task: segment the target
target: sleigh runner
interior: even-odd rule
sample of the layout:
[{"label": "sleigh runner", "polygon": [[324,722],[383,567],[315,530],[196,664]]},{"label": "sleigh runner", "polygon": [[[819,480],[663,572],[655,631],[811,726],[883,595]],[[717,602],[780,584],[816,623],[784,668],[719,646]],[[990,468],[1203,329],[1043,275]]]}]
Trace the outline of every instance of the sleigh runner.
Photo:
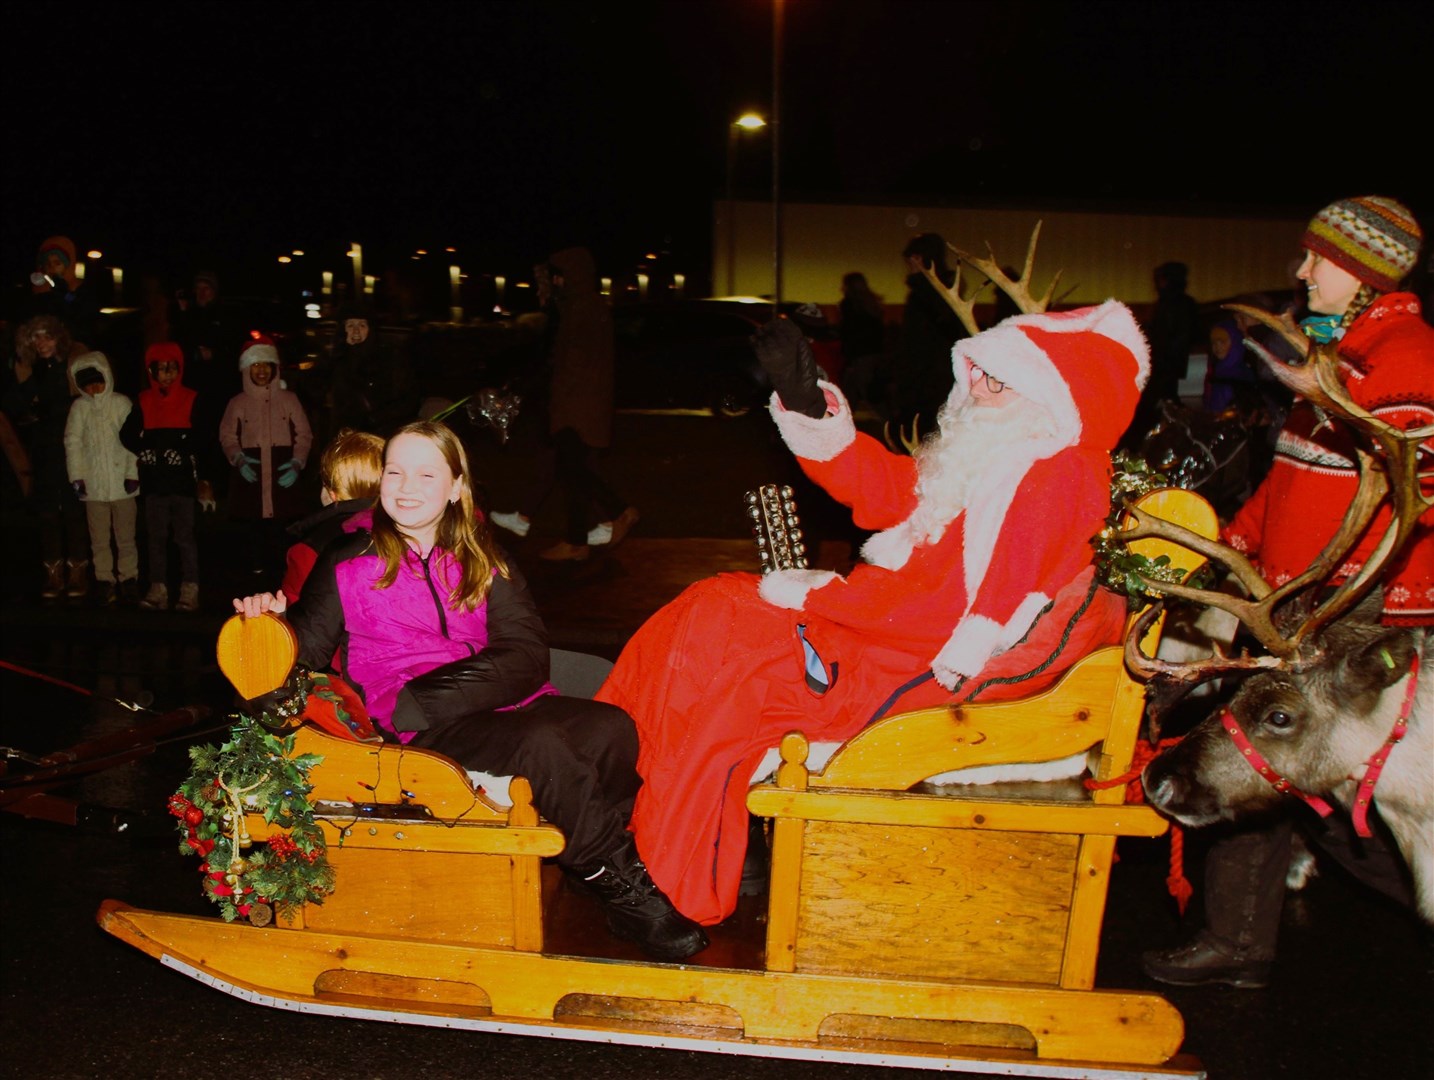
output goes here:
[{"label": "sleigh runner", "polygon": [[[475,786],[455,763],[432,752],[350,741],[305,726],[295,734],[293,754],[318,754],[309,797],[338,881],[332,895],[266,927],[141,910],[108,900],[98,914],[103,929],[196,979],[255,1003],[331,1015],[724,1052],[965,1070],[994,1065],[1013,1075],[1190,1075],[1193,1064],[1176,1060],[1184,1030],[1179,1013],[1157,994],[1092,989],[1115,837],[1159,835],[1167,824],[1147,807],[1124,804],[1121,787],[1076,797],[1003,798],[979,789],[920,786],[927,777],[979,764],[1047,761],[1098,747],[1097,779],[1119,776],[1129,768],[1142,710],[1142,689],[1125,673],[1120,648],[1110,646],[1080,660],[1053,689],[1029,699],[924,710],[887,717],[846,742],[819,772],[806,768],[806,739],[794,732],[783,741],[777,776],[750,789],[747,806],[772,822],[771,886],[764,917],[747,907],[712,933],[713,945],[687,965],[657,964],[591,928],[598,912],[542,860],[562,850],[563,834],[537,817],[524,779],[514,778],[506,807]],[[1146,509],[1209,534],[1215,517],[1196,495],[1168,490],[1146,497]],[[1191,570],[1200,558],[1166,541],[1147,541],[1141,553]],[[252,811],[243,824],[256,843],[285,833]]]}]

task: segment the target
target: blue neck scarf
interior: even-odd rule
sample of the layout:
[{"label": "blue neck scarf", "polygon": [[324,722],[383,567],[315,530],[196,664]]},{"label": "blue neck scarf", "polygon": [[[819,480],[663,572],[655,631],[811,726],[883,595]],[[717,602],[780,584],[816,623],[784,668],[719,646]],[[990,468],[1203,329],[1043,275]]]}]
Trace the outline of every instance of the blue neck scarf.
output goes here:
[{"label": "blue neck scarf", "polygon": [[1344,335],[1344,328],[1341,324],[1343,317],[1336,315],[1320,315],[1308,317],[1300,322],[1300,327],[1304,334],[1317,343],[1324,344],[1342,339]]}]

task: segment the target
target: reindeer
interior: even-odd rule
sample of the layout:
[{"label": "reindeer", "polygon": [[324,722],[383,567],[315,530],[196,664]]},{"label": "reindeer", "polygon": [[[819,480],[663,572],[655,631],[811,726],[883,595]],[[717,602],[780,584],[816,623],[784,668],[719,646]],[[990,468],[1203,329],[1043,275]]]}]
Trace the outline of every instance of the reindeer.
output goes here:
[{"label": "reindeer", "polygon": [[[1310,360],[1300,367],[1274,366],[1281,381],[1368,437],[1376,453],[1359,450],[1360,484],[1339,530],[1307,571],[1277,589],[1267,584],[1243,554],[1137,512],[1130,538],[1158,535],[1174,538],[1228,567],[1247,595],[1242,598],[1144,578],[1150,591],[1202,603],[1234,614],[1269,652],[1263,656],[1225,656],[1219,650],[1208,660],[1175,665],[1145,656],[1138,643],[1155,610],[1137,624],[1126,644],[1127,662],[1136,675],[1168,684],[1191,684],[1224,673],[1250,674],[1227,707],[1199,724],[1180,744],[1148,765],[1143,777],[1149,802],[1162,812],[1192,827],[1238,819],[1289,794],[1299,797],[1324,816],[1331,812],[1326,795],[1350,811],[1357,833],[1369,836],[1367,813],[1374,799],[1412,873],[1420,915],[1434,923],[1434,631],[1380,626],[1377,594],[1369,593],[1434,502],[1420,490],[1417,466],[1418,444],[1434,435],[1434,426],[1402,432],[1351,402],[1339,381],[1334,348],[1310,349],[1305,339],[1285,334]],[[1392,518],[1373,555],[1361,569],[1310,610],[1312,594],[1340,565],[1388,496]],[[1242,308],[1282,332],[1286,330],[1267,314]]]}]

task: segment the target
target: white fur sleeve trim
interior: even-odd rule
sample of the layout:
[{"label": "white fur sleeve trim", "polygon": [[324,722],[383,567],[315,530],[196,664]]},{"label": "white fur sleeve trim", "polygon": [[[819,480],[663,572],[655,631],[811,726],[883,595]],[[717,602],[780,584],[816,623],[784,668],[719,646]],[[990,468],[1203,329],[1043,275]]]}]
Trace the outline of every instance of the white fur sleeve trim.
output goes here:
[{"label": "white fur sleeve trim", "polygon": [[1003,625],[985,616],[969,614],[960,621],[932,664],[932,670],[938,682],[949,690],[954,688],[959,678],[975,676],[992,657],[1007,650],[1024,636],[1039,613],[1051,599],[1039,593],[1031,593],[1023,600],[1007,624]]},{"label": "white fur sleeve trim", "polygon": [[839,389],[833,384],[819,380],[818,385],[826,394],[831,412],[821,418],[812,418],[803,414],[786,410],[774,392],[770,402],[771,414],[785,443],[799,457],[815,461],[831,461],[855,441],[856,430],[849,405]]},{"label": "white fur sleeve trim", "polygon": [[759,585],[759,595],[773,606],[799,611],[804,607],[807,596],[812,590],[823,587],[839,576],[835,572],[827,570],[791,569],[775,571],[763,577]]}]

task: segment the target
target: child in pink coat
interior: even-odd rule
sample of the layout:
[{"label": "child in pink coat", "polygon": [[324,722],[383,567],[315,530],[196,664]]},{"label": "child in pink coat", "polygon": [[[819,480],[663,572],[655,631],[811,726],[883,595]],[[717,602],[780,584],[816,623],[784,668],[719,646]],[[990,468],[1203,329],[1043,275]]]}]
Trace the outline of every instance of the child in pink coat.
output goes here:
[{"label": "child in pink coat", "polygon": [[[285,387],[279,377],[279,355],[271,341],[261,338],[253,340],[240,352],[239,366],[244,389],[230,400],[220,424],[220,443],[233,471],[229,485],[229,513],[232,518],[259,522],[262,542],[253,548],[263,559],[282,558],[284,526],[303,512],[306,504],[296,485],[307,461],[312,441],[311,429],[299,398]],[[265,569],[264,562],[254,568]]]}]

